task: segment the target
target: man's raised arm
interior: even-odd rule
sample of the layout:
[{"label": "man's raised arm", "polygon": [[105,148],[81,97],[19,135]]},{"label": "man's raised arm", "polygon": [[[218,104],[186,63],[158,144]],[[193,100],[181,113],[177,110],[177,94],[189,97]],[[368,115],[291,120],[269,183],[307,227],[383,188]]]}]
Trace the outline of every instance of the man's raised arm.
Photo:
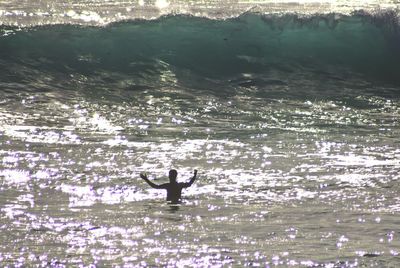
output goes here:
[{"label": "man's raised arm", "polygon": [[197,177],[197,170],[194,170],[194,175],[190,180],[188,183],[184,183],[184,187],[186,188],[191,186],[193,184]]},{"label": "man's raised arm", "polygon": [[152,182],[147,178],[147,174],[146,173],[142,173],[141,172],[140,177],[148,183],[152,188],[159,189],[163,189],[165,188],[161,185],[158,185]]}]

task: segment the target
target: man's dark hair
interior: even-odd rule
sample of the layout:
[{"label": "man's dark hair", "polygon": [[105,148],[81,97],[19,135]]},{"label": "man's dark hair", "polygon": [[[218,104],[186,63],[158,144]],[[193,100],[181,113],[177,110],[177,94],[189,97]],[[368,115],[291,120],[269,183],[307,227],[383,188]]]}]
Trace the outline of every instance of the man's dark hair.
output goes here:
[{"label": "man's dark hair", "polygon": [[177,175],[177,171],[175,169],[171,169],[169,172],[169,178],[173,178],[176,179]]}]

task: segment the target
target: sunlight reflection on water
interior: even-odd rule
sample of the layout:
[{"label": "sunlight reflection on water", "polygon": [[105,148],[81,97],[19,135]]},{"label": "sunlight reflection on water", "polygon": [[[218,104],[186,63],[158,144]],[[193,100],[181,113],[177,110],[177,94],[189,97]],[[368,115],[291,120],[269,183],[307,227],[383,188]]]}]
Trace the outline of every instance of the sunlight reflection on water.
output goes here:
[{"label": "sunlight reflection on water", "polygon": [[[147,112],[160,111],[163,96],[153,96],[152,107],[148,106],[146,97],[136,105],[121,103],[119,110],[102,98],[83,101],[85,95],[58,108],[51,106],[46,112],[36,96],[37,105],[20,103],[18,108],[0,107],[0,125],[1,231],[0,261],[12,266],[38,265],[46,266],[81,265],[188,266],[260,265],[305,266],[321,265],[327,267],[369,265],[384,261],[387,266],[398,262],[400,241],[396,232],[400,200],[398,194],[400,152],[396,138],[400,130],[398,125],[400,105],[397,100],[363,99],[373,110],[344,107],[340,101],[273,100],[256,98],[243,103],[234,96],[227,102],[214,96],[191,96],[198,102],[194,106],[171,103],[162,114]],[[169,168],[178,168],[178,181],[187,181],[196,167],[199,171],[199,180],[183,193],[185,200],[181,206],[170,206],[164,203],[165,193],[148,187],[137,175],[144,170],[156,184],[165,183]]]}]

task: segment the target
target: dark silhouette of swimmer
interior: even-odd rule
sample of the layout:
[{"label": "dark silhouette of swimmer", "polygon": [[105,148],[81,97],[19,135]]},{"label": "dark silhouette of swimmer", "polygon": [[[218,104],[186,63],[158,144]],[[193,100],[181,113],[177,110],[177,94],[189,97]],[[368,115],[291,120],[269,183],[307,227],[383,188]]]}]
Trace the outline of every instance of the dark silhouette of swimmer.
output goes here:
[{"label": "dark silhouette of swimmer", "polygon": [[140,177],[148,183],[152,188],[159,189],[163,189],[167,190],[167,201],[173,204],[177,204],[181,202],[181,193],[183,188],[187,188],[191,186],[194,182],[196,180],[197,174],[197,170],[194,170],[194,175],[190,180],[189,182],[185,183],[179,183],[176,181],[177,175],[177,171],[173,169],[172,168],[169,172],[169,178],[170,182],[164,184],[158,185],[152,182],[147,178],[147,174],[146,173],[142,173],[141,172]]}]

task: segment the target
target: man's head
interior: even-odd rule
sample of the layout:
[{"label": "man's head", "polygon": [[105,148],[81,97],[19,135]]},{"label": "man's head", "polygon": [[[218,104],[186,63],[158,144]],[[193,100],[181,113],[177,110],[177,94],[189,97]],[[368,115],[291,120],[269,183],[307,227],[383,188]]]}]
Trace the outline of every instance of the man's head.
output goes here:
[{"label": "man's head", "polygon": [[171,169],[169,172],[169,176],[170,182],[175,182],[177,177],[177,171],[175,169]]}]

